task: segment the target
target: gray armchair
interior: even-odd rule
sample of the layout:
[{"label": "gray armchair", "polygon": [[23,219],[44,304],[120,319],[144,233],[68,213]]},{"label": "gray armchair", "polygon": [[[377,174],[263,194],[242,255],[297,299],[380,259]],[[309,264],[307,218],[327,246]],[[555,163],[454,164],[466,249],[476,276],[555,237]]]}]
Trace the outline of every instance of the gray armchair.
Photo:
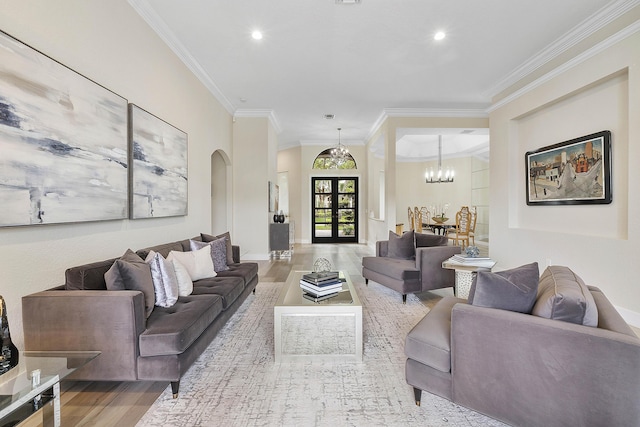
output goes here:
[{"label": "gray armchair", "polygon": [[411,293],[417,293],[440,288],[453,287],[455,283],[454,270],[442,269],[442,262],[461,251],[460,246],[447,246],[447,237],[429,234],[414,233],[411,231],[406,233],[401,237],[390,231],[390,240],[376,242],[376,257],[363,257],[362,264],[362,273],[366,284],[370,280],[390,288],[402,294],[403,303],[406,303],[406,294]]}]

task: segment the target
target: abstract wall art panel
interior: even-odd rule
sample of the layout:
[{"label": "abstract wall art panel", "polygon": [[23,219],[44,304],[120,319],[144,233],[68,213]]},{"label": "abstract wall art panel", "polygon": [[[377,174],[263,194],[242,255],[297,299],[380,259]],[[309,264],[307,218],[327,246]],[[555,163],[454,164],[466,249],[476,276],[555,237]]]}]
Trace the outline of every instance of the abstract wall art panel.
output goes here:
[{"label": "abstract wall art panel", "polygon": [[6,34],[0,32],[0,226],[9,226],[121,219],[127,218],[128,189],[127,138],[127,100]]},{"label": "abstract wall art panel", "polygon": [[187,134],[135,105],[130,103],[129,110],[129,139],[131,184],[130,219],[165,217],[187,215],[188,199],[188,153]]}]

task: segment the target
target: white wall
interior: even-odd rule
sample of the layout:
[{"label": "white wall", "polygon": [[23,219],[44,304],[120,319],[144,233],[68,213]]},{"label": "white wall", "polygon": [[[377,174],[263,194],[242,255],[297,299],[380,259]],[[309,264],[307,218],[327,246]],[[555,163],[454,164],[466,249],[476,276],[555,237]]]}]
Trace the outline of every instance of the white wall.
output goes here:
[{"label": "white wall", "polygon": [[[630,36],[561,72],[550,74],[519,95],[501,101],[491,113],[491,194],[490,255],[499,262],[497,267],[504,269],[535,261],[544,269],[548,263],[568,266],[589,284],[600,287],[631,324],[640,325],[640,287],[636,283],[637,246],[640,235],[640,169],[636,166],[640,155],[640,71],[637,66],[640,60],[640,32]],[[611,129],[612,135],[613,203],[606,205],[552,206],[527,206],[525,200],[525,152],[595,132]]]},{"label": "white wall", "polygon": [[217,148],[229,153],[231,145],[231,117],[227,112],[134,11],[125,0],[100,1],[68,0],[28,0],[2,1],[0,17],[0,29],[124,97],[189,134],[189,216],[132,221],[124,220],[73,224],[0,228],[0,292],[6,299],[12,336],[19,348],[23,346],[21,310],[21,296],[64,283],[64,271],[68,267],[119,256],[129,247],[134,249],[197,235],[201,231],[210,232],[210,156]]}]

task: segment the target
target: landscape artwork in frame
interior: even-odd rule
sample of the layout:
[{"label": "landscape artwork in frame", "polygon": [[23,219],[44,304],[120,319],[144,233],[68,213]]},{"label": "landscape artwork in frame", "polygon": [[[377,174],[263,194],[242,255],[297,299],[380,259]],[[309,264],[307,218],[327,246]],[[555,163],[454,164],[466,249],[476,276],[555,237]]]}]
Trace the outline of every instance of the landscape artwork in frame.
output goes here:
[{"label": "landscape artwork in frame", "polygon": [[122,219],[127,218],[128,211],[127,116],[127,100],[8,35],[0,31],[0,226],[14,226]]},{"label": "landscape artwork in frame", "polygon": [[188,157],[187,134],[139,107],[130,103],[129,112],[129,120],[131,191],[131,207],[130,218],[135,219],[180,216],[187,215],[188,201]]},{"label": "landscape artwork in frame", "polygon": [[611,131],[602,131],[526,153],[526,159],[527,205],[604,204],[612,203],[611,181]]}]

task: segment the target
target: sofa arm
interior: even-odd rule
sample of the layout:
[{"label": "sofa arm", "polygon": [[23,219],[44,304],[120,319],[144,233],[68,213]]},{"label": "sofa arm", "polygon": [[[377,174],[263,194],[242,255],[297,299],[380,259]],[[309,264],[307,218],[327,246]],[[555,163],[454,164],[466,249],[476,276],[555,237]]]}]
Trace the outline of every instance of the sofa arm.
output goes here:
[{"label": "sofa arm", "polygon": [[70,378],[78,380],[137,380],[137,358],[139,354],[138,336],[144,331],[146,322],[143,293],[136,291],[100,291],[96,290],[84,291],[55,290],[36,293],[22,297],[23,321],[25,350],[40,351],[98,351],[102,352],[96,359],[74,373]]},{"label": "sofa arm", "polygon": [[515,425],[545,426],[554,425],[598,425],[619,426],[636,425],[640,417],[640,406],[637,401],[640,391],[640,340],[617,332],[502,310],[458,304],[452,309],[451,324],[451,341],[453,396],[455,402]]},{"label": "sofa arm", "polygon": [[235,264],[236,263],[240,263],[240,249],[238,245],[232,245],[232,256]]},{"label": "sofa arm", "polygon": [[379,257],[387,257],[388,255],[388,240],[383,240],[385,241],[377,241],[376,244],[376,256]]},{"label": "sofa arm", "polygon": [[461,250],[459,246],[431,246],[429,247],[422,247],[416,248],[416,268],[420,270],[422,287],[422,291],[455,286],[455,271],[442,268],[442,263],[455,254],[459,254]]}]

